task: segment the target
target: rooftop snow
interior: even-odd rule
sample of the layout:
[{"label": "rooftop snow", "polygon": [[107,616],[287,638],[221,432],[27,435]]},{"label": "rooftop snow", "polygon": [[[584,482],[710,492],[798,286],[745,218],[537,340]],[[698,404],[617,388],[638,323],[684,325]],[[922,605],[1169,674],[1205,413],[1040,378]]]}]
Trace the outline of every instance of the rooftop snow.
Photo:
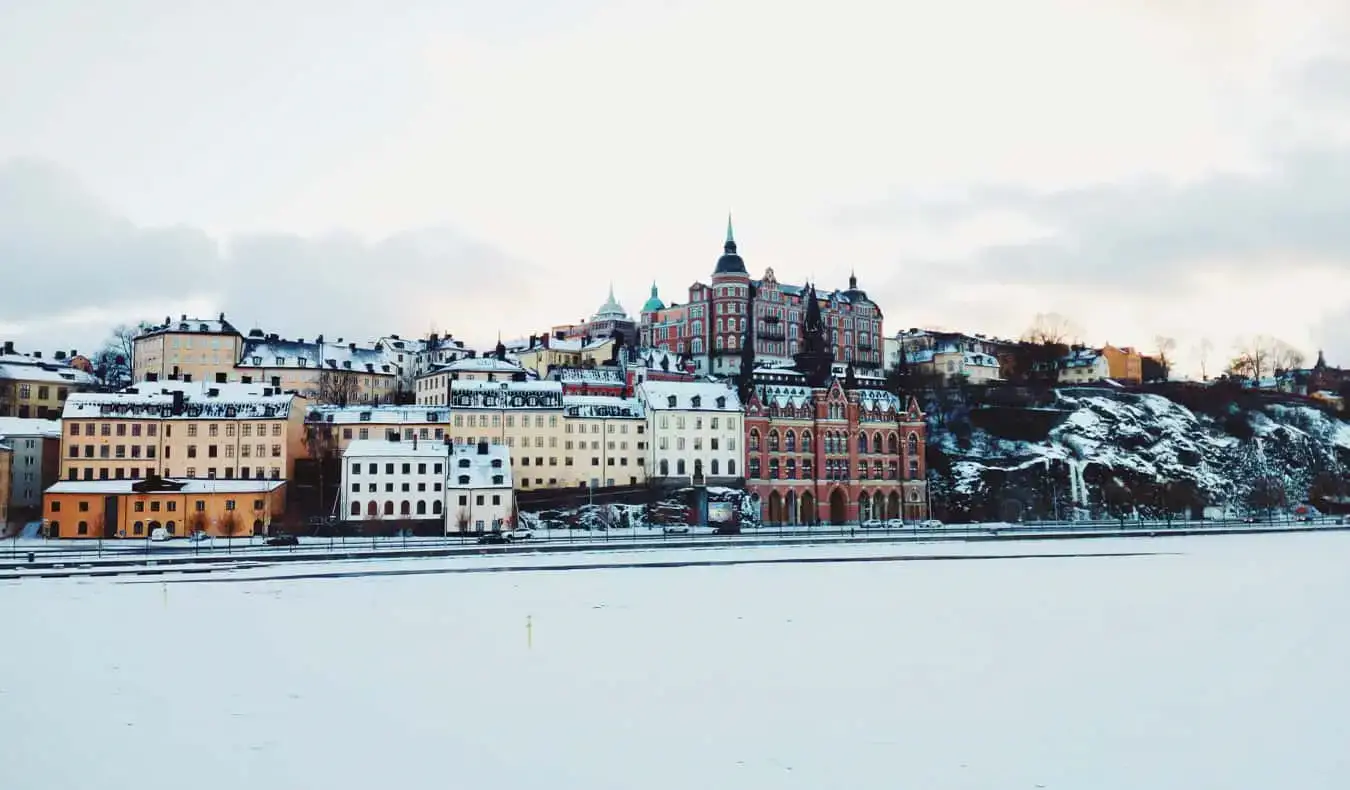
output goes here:
[{"label": "rooftop snow", "polygon": [[245,340],[237,367],[248,369],[277,368],[286,369],[318,369],[347,370],[377,375],[397,375],[398,369],[390,350],[344,344],[250,338]]},{"label": "rooftop snow", "polygon": [[[25,357],[28,362],[6,362],[0,365],[0,380],[32,381],[42,383],[53,383],[59,385],[82,385],[91,386],[99,382],[95,377],[78,369],[57,363],[43,361]],[[9,355],[8,359],[13,359],[15,355]]]},{"label": "rooftop snow", "polygon": [[[185,484],[177,491],[161,490],[143,492],[148,495],[206,494],[213,493],[263,493],[273,491],[285,484],[285,480],[243,479],[165,478],[170,482]],[[47,489],[45,493],[78,494],[138,494],[132,486],[146,483],[146,480],[59,481]]]},{"label": "rooftop snow", "polygon": [[581,395],[563,395],[563,405],[565,416],[575,418],[645,418],[645,407],[639,398],[625,398],[613,396]]},{"label": "rooftop snow", "polygon": [[328,406],[310,407],[307,417],[309,421],[339,424],[413,424],[446,422],[450,411],[449,407],[361,406],[338,407]]},{"label": "rooftop snow", "polygon": [[183,413],[176,415],[172,414],[173,396],[162,392],[150,393],[141,392],[135,393],[122,392],[118,393],[81,393],[69,396],[63,411],[63,419],[85,418],[128,419],[286,419],[297,396],[291,394],[268,395],[241,395],[234,397],[213,397],[198,395],[185,395]]},{"label": "rooftop snow", "polygon": [[386,458],[393,457],[447,457],[450,453],[451,447],[442,441],[434,440],[400,440],[396,441],[372,439],[368,440],[358,439],[350,442],[342,454],[343,458],[354,459],[376,457]]},{"label": "rooftop snow", "polygon": [[[671,410],[723,411],[740,411],[741,405],[736,391],[722,382],[699,382],[653,381],[648,380],[639,385],[639,393],[649,409],[656,411]],[[673,397],[675,405],[670,406]],[[694,404],[698,398],[698,405]]]},{"label": "rooftop snow", "polygon": [[12,417],[0,417],[0,436],[5,436],[11,438],[39,436],[60,438],[62,434],[62,426],[59,420],[36,419]]}]

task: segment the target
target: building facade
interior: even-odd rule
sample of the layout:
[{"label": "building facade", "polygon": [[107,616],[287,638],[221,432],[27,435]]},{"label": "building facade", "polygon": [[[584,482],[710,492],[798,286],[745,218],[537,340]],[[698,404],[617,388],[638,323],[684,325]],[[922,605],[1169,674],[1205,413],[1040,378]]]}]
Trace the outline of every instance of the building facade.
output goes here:
[{"label": "building facade", "polygon": [[[0,417],[0,439],[11,448],[7,477],[9,496],[9,519],[19,523],[42,518],[42,491],[58,480],[60,468],[61,426],[60,420],[43,420]],[[4,525],[4,519],[0,517],[0,525]]]},{"label": "building facade", "polygon": [[251,385],[194,385],[181,382],[148,382],[119,393],[82,394],[70,397],[64,412],[60,475],[63,481],[137,480],[147,478],[260,479],[290,479],[296,458],[305,456],[304,427],[306,400],[294,394]]},{"label": "building facade", "polygon": [[483,442],[467,445],[448,442],[415,442],[370,440],[353,442],[343,454],[342,512],[348,520],[366,522],[436,522],[442,534],[509,530],[513,528],[514,501],[510,453],[507,447]]},{"label": "building facade", "polygon": [[268,534],[286,512],[285,480],[201,480],[148,478],[138,480],[60,481],[44,493],[44,528],[46,536],[56,538],[148,538],[155,529],[162,527],[173,536],[185,536],[197,532],[220,537]]},{"label": "building facade", "polygon": [[1107,343],[1100,351],[1101,355],[1105,358],[1108,369],[1108,377],[1121,382],[1139,384],[1143,382],[1143,356],[1135,349],[1131,347],[1116,347]]},{"label": "building facade", "polygon": [[329,343],[321,335],[312,342],[285,340],[274,334],[266,334],[253,329],[243,344],[233,377],[217,377],[218,382],[228,380],[246,384],[259,384],[283,391],[294,392],[310,400],[338,405],[388,403],[398,399],[405,365],[410,369],[413,363],[412,355],[377,343],[372,348],[352,343]]},{"label": "building facade", "polygon": [[459,381],[504,382],[523,381],[531,377],[522,366],[504,359],[504,347],[499,345],[500,353],[494,356],[464,358],[440,367],[433,368],[416,379],[414,400],[417,406],[445,406],[450,403],[453,382]]},{"label": "building facade", "polygon": [[516,352],[516,359],[521,366],[536,376],[542,378],[549,376],[551,372],[556,370],[600,367],[614,361],[616,342],[613,337],[595,338],[560,338],[545,335],[530,338],[526,347]]},{"label": "building facade", "polygon": [[67,361],[45,360],[40,356],[31,356],[14,353],[12,344],[6,343],[4,353],[0,353],[0,417],[15,417],[23,419],[57,419],[62,413],[66,400],[71,394],[95,389],[99,383],[95,377],[84,370],[70,365]]},{"label": "building facade", "polygon": [[644,403],[636,398],[594,395],[563,395],[564,423],[563,460],[557,486],[562,487],[602,487],[643,485],[647,482],[648,431]]},{"label": "building facade", "polygon": [[[659,308],[650,300],[644,307],[642,335],[653,346],[679,351],[686,348],[699,374],[727,376],[739,373],[742,344],[751,336],[755,358],[762,361],[778,361],[788,365],[801,348],[802,326],[808,297],[817,299],[829,343],[837,359],[863,372],[882,372],[883,318],[880,308],[857,285],[857,276],[850,276],[849,289],[821,294],[807,288],[779,282],[771,267],[760,280],[751,280],[737,247],[729,218],[723,254],[715,265],[710,284],[695,283],[690,287],[686,318],[682,324]],[[752,286],[756,291],[752,315],[750,309]]]},{"label": "building facade", "polygon": [[926,425],[916,401],[883,390],[879,380],[869,379],[847,388],[843,379],[834,378],[824,386],[809,386],[804,375],[792,369],[757,369],[753,394],[746,408],[747,489],[759,504],[764,524],[850,524],[872,519],[922,519],[927,517],[927,489],[924,457]]},{"label": "building facade", "polygon": [[972,384],[985,384],[1003,380],[999,353],[1011,344],[983,336],[933,330],[911,329],[885,341],[887,370],[899,365],[901,352],[906,363],[915,373],[942,378],[943,382],[949,384],[961,381]]},{"label": "building facade", "polygon": [[0,435],[0,536],[8,536],[9,532],[11,490],[12,490],[12,477],[13,451],[11,446]]},{"label": "building facade", "polygon": [[646,464],[648,479],[665,488],[700,484],[734,486],[739,484],[745,471],[741,404],[736,391],[723,383],[649,381],[639,384],[637,392],[647,412],[648,460]]},{"label": "building facade", "polygon": [[180,379],[191,381],[216,381],[222,373],[229,379],[240,356],[243,338],[222,312],[216,319],[197,319],[183,315],[175,322],[167,316],[162,324],[145,328],[133,341],[132,367],[132,381]]},{"label": "building facade", "polygon": [[1111,371],[1107,357],[1098,349],[1080,348],[1074,350],[1060,361],[1057,381],[1061,384],[1084,384],[1098,382],[1111,377]]}]

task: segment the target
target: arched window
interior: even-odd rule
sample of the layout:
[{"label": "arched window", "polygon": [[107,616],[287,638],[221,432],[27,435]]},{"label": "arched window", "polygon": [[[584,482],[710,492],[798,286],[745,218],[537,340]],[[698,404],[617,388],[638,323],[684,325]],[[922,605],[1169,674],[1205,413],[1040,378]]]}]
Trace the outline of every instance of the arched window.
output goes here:
[{"label": "arched window", "polygon": [[723,318],[716,318],[716,333],[722,333],[724,330]]},{"label": "arched window", "polygon": [[751,429],[749,436],[749,450],[754,451],[758,451],[760,448],[760,435],[757,429]]},{"label": "arched window", "polygon": [[812,434],[808,431],[803,431],[801,439],[801,448],[803,452],[812,452]]},{"label": "arched window", "polygon": [[355,516],[359,516],[361,513],[361,509],[359,501],[352,501],[350,507],[350,515]]},{"label": "arched window", "polygon": [[779,460],[775,458],[771,458],[769,462],[769,479],[779,479]]},{"label": "arched window", "polygon": [[425,515],[427,512],[427,506],[425,501],[419,500],[416,505],[416,513],[419,515]]},{"label": "arched window", "polygon": [[796,452],[796,435],[794,431],[788,429],[784,436],[784,442],[785,450],[789,452]]},{"label": "arched window", "polygon": [[793,457],[786,460],[786,478],[790,480],[796,479],[797,475],[796,461]]},{"label": "arched window", "polygon": [[873,435],[872,446],[872,452],[878,454],[882,452],[883,444],[882,434],[878,432]]},{"label": "arched window", "polygon": [[751,479],[759,479],[761,470],[759,458],[753,456],[749,461],[749,470],[748,474]]},{"label": "arched window", "polygon": [[367,511],[366,509],[367,516],[373,517],[378,515],[378,503],[375,501],[370,501],[367,505]]},{"label": "arched window", "polygon": [[715,346],[717,350],[721,350],[724,348],[723,337],[719,334],[715,339]]},{"label": "arched window", "polygon": [[727,472],[728,476],[734,477],[736,474],[736,464],[734,459],[727,461]]},{"label": "arched window", "polygon": [[384,515],[394,515],[394,505],[392,501],[386,501],[384,504],[383,511]]},{"label": "arched window", "polygon": [[442,514],[442,503],[439,499],[432,502],[432,513],[438,515]]},{"label": "arched window", "polygon": [[717,459],[712,459],[710,463],[710,473],[713,477],[719,475],[719,463]]},{"label": "arched window", "polygon": [[808,458],[803,460],[802,465],[802,475],[804,479],[813,479],[813,464],[812,460]]},{"label": "arched window", "polygon": [[662,459],[659,463],[659,474],[662,476],[669,476],[669,467],[668,460]]},{"label": "arched window", "polygon": [[887,449],[890,454],[898,454],[899,450],[897,434],[892,433],[888,435]]},{"label": "arched window", "polygon": [[677,459],[677,474],[682,476],[686,474],[686,464],[684,459]]},{"label": "arched window", "polygon": [[467,475],[459,475],[458,478],[458,485],[469,485],[470,481],[470,477]]},{"label": "arched window", "polygon": [[858,433],[858,453],[866,454],[869,450],[868,436],[863,432]]},{"label": "arched window", "polygon": [[768,435],[768,450],[771,452],[775,452],[779,450],[779,436],[777,430],[771,430]]},{"label": "arched window", "polygon": [[411,504],[408,500],[403,500],[400,505],[400,515],[411,515]]},{"label": "arched window", "polygon": [[912,432],[908,435],[907,442],[907,453],[912,456],[918,455],[918,438],[916,433]]}]

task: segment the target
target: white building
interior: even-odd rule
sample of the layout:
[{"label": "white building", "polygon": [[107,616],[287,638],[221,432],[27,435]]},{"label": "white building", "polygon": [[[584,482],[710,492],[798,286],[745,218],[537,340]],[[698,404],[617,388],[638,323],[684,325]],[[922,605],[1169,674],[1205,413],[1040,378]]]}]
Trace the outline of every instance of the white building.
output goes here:
[{"label": "white building", "polygon": [[492,357],[474,357],[460,359],[445,365],[432,368],[417,377],[415,385],[415,403],[420,406],[444,406],[449,404],[452,381],[491,381],[498,382],[521,381],[531,378],[521,366],[513,362]]},{"label": "white building", "polygon": [[1086,348],[1075,349],[1061,360],[1058,380],[1059,384],[1081,384],[1097,382],[1110,378],[1109,361],[1100,349]]},{"label": "white building", "polygon": [[[9,507],[12,514],[19,514],[25,517],[40,518],[43,489],[56,481],[60,467],[61,424],[60,420],[0,417],[0,439],[13,450],[10,474],[10,496]],[[0,527],[5,520],[0,517]]]},{"label": "white building", "polygon": [[638,386],[638,394],[646,406],[650,452],[647,466],[649,479],[660,485],[685,485],[705,481],[709,484],[730,484],[744,475],[744,449],[742,439],[742,408],[735,390],[720,382],[662,382],[647,381]]},{"label": "white building", "polygon": [[592,395],[562,395],[565,426],[564,450],[568,457],[564,470],[563,485],[579,485],[592,487],[630,486],[646,483],[646,461],[649,450],[646,412],[641,399]]},{"label": "white building", "polygon": [[414,522],[438,522],[437,532],[449,532],[509,529],[513,503],[510,456],[507,446],[483,444],[471,445],[432,441],[398,439],[352,441],[343,453],[343,473],[340,506],[343,519],[362,522],[393,522],[410,529]]}]

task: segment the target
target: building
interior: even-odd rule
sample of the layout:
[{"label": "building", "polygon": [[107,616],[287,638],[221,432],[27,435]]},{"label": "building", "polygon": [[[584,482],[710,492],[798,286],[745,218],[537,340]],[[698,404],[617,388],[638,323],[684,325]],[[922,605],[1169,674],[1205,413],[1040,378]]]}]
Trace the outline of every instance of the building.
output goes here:
[{"label": "building", "polygon": [[16,417],[24,419],[55,419],[61,414],[66,400],[70,394],[94,389],[100,383],[92,374],[70,365],[68,360],[44,360],[38,351],[31,356],[15,353],[12,343],[6,342],[0,355],[0,417]]},{"label": "building", "polygon": [[[857,276],[850,276],[849,289],[820,295],[813,289],[779,282],[772,268],[767,269],[762,279],[752,280],[739,253],[729,217],[723,255],[718,260],[709,285],[695,282],[690,288],[685,323],[681,324],[662,310],[647,310],[654,302],[644,305],[642,334],[653,345],[684,353],[686,346],[698,373],[722,376],[735,375],[740,369],[741,347],[747,336],[749,321],[753,326],[754,355],[760,361],[777,360],[788,365],[801,346],[802,323],[808,298],[817,298],[826,330],[826,340],[835,352],[835,358],[862,371],[882,372],[882,311],[857,285]],[[756,290],[753,316],[748,312],[752,286]]]},{"label": "building", "polygon": [[757,368],[754,377],[754,393],[746,407],[747,489],[760,505],[764,524],[855,523],[870,519],[920,519],[928,517],[924,459],[926,424],[916,401],[885,391],[879,379],[860,380],[850,388],[842,378],[832,377],[825,386],[810,386],[805,375],[794,369]]},{"label": "building", "polygon": [[162,527],[172,535],[183,536],[199,531],[214,536],[265,535],[284,514],[286,505],[285,480],[172,479],[156,477],[136,480],[61,481],[48,488],[44,496],[45,533],[50,538],[147,538],[154,529]]},{"label": "building", "polygon": [[167,316],[161,325],[145,327],[132,343],[132,381],[182,379],[188,381],[216,381],[219,375],[230,376],[241,352],[243,337],[222,313],[215,319],[190,318],[184,314],[176,322]]},{"label": "building", "polygon": [[0,435],[0,536],[7,536],[10,517],[10,505],[12,484],[13,448],[5,442],[4,437]]},{"label": "building", "polygon": [[408,442],[400,440],[355,441],[343,453],[343,476],[341,511],[349,521],[403,523],[411,530],[415,522],[434,523],[441,534],[508,530],[513,528],[514,499],[509,448],[483,442],[467,445],[448,442]]},{"label": "building", "polygon": [[1142,356],[1139,351],[1131,347],[1117,347],[1107,344],[1100,351],[1101,356],[1105,358],[1108,369],[1108,378],[1121,382],[1139,384],[1143,382],[1143,369]]},{"label": "building", "polygon": [[476,444],[480,442],[503,445],[510,449],[510,460],[516,467],[515,476],[520,488],[559,487],[572,476],[567,467],[577,465],[577,459],[566,451],[566,433],[561,383],[554,381],[490,381],[469,379],[451,381],[450,418],[446,431],[455,444]]},{"label": "building", "polygon": [[[590,488],[643,485],[647,482],[648,429],[644,404],[637,398],[594,395],[563,395],[564,422],[563,463],[558,469],[557,486]],[[536,470],[540,459],[536,457]]]},{"label": "building", "polygon": [[1080,347],[1071,350],[1069,354],[1060,360],[1057,382],[1061,384],[1082,384],[1098,382],[1112,377],[1107,357],[1098,349]]},{"label": "building", "polygon": [[657,284],[653,283],[650,297],[644,305],[640,314],[639,335],[641,348],[661,349],[679,355],[690,355],[689,306],[676,304],[664,305],[658,295]]},{"label": "building", "polygon": [[230,384],[194,384],[171,381],[147,382],[118,393],[83,394],[71,396],[64,409],[60,477],[64,481],[137,480],[155,476],[163,478],[248,479],[290,479],[296,458],[305,456],[304,423],[307,401],[299,396],[256,385]]},{"label": "building", "polygon": [[646,409],[649,444],[647,468],[649,479],[658,486],[671,487],[702,484],[715,485],[738,485],[744,472],[740,399],[735,390],[720,382],[670,382],[649,380],[639,384],[637,392]]},{"label": "building", "polygon": [[499,353],[494,356],[464,358],[440,367],[433,368],[416,379],[414,401],[417,406],[446,406],[450,403],[452,384],[457,381],[507,382],[514,381],[524,381],[531,377],[522,366],[505,359],[504,345],[498,344]]},{"label": "building", "polygon": [[443,336],[433,332],[426,341],[421,342],[414,358],[412,377],[417,378],[437,367],[446,365],[473,356],[473,352],[461,341],[454,339],[449,333]]},{"label": "building", "polygon": [[[0,438],[10,449],[8,472],[0,484],[6,486],[9,493],[8,519],[21,523],[40,519],[42,511],[42,491],[59,478],[62,426],[61,421],[0,417]],[[6,519],[0,516],[0,534]]]},{"label": "building", "polygon": [[933,330],[911,329],[885,341],[887,371],[899,365],[901,352],[912,372],[935,378],[941,376],[943,382],[949,384],[963,381],[972,384],[985,384],[1002,380],[999,352],[1009,344],[979,335]]},{"label": "building", "polygon": [[[339,405],[395,402],[399,397],[404,368],[414,365],[412,355],[377,344],[369,348],[350,342],[327,343],[321,335],[311,342],[300,339],[291,341],[255,329],[250,331],[234,369],[234,381],[247,384],[260,384],[284,391],[293,391],[308,399]],[[217,376],[217,382],[224,382],[229,376]]]},{"label": "building", "polygon": [[624,368],[615,366],[592,368],[555,368],[549,373],[548,379],[560,381],[564,395],[604,395],[618,397],[624,396],[630,389],[627,383]]},{"label": "building", "polygon": [[516,352],[516,359],[522,367],[541,378],[547,377],[554,370],[573,368],[589,368],[602,366],[616,361],[616,339],[609,337],[595,339],[581,338],[561,338],[546,335],[539,337],[531,336],[527,347]]}]

